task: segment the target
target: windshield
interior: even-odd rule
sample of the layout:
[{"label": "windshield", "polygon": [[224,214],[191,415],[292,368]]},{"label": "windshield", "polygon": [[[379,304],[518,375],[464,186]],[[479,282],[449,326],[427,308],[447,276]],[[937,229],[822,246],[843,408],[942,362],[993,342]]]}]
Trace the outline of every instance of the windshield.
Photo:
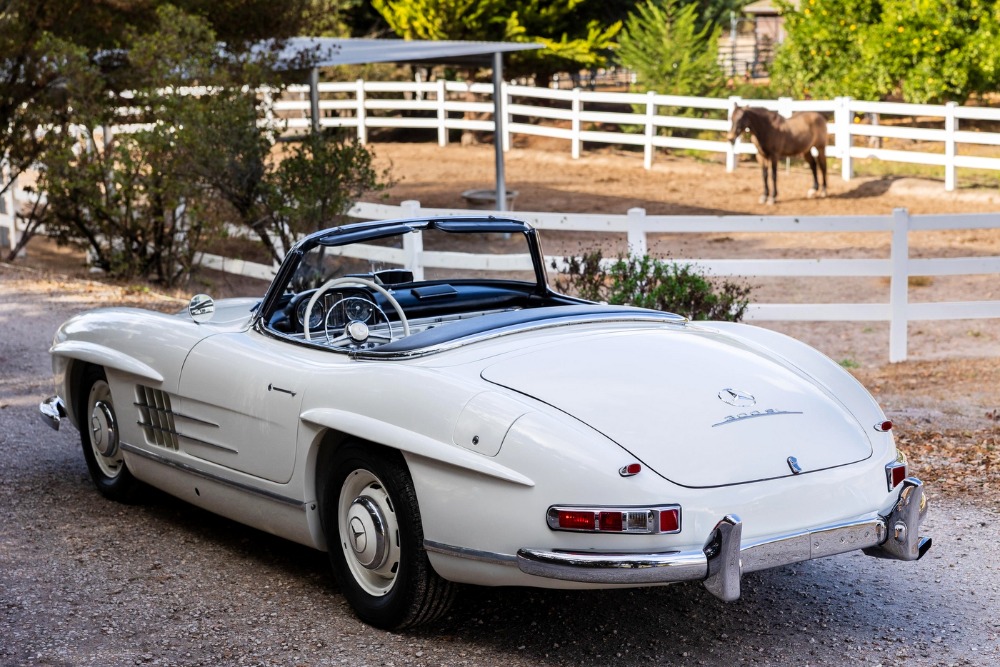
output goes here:
[{"label": "windshield", "polygon": [[[331,246],[321,243],[305,250],[286,291],[298,292],[318,287],[333,278],[348,275],[379,276],[387,285],[413,281],[468,280],[514,280],[534,283],[537,277],[528,236],[523,233],[470,231],[454,232],[432,227],[418,231],[397,226],[395,235],[382,238],[372,238],[343,245]],[[355,233],[332,236],[339,242]]]}]

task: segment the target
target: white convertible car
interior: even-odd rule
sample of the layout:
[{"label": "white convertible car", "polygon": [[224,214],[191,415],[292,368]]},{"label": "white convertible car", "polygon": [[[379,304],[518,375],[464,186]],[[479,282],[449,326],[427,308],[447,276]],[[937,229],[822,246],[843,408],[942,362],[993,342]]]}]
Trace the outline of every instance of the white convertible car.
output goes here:
[{"label": "white convertible car", "polygon": [[[192,300],[189,310],[173,315],[128,308],[102,309],[74,317],[59,328],[51,350],[58,394],[41,404],[42,416],[55,428],[66,418],[81,431],[85,460],[101,494],[130,502],[144,483],[229,518],[329,553],[339,587],[361,619],[382,628],[400,628],[435,619],[446,610],[458,583],[571,588],[642,586],[699,580],[721,600],[736,600],[744,573],[860,549],[876,557],[917,561],[932,543],[918,532],[927,506],[920,480],[907,476],[906,458],[895,448],[890,423],[868,392],[837,364],[808,346],[772,331],[734,323],[695,323],[668,313],[584,302],[550,290],[535,230],[521,221],[483,217],[403,220],[354,224],[315,233],[293,247],[262,299]],[[458,264],[472,246],[506,254],[495,261],[503,279],[407,266],[417,256],[423,266]]]}]

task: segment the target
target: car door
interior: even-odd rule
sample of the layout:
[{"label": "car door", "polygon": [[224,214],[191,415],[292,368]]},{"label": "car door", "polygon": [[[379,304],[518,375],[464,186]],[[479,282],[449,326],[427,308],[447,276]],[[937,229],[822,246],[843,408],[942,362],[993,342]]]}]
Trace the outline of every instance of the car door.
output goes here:
[{"label": "car door", "polygon": [[191,456],[278,483],[288,483],[294,467],[300,408],[307,381],[315,373],[315,366],[309,359],[320,352],[268,337],[252,331],[212,336],[198,343],[185,361],[180,380],[181,405],[178,410],[177,427],[180,448]]}]

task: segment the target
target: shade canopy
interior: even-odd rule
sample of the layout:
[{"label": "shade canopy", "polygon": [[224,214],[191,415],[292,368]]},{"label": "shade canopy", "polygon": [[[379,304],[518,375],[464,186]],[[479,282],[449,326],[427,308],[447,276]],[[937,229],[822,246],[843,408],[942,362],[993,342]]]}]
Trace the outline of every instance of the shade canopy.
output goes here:
[{"label": "shade canopy", "polygon": [[277,69],[292,70],[383,62],[492,66],[494,55],[542,48],[543,44],[527,43],[465,41],[448,41],[306,37],[295,37],[281,41],[277,58]]},{"label": "shade canopy", "polygon": [[504,160],[501,142],[503,117],[501,102],[504,54],[543,48],[543,44],[501,42],[334,38],[314,37],[293,37],[279,43],[271,41],[260,44],[258,48],[270,51],[279,46],[274,69],[289,71],[309,70],[311,112],[314,132],[319,130],[318,69],[326,67],[385,62],[435,65],[441,64],[484,66],[492,68],[494,99],[494,138],[496,179],[495,186],[497,211],[506,211],[507,205]]}]

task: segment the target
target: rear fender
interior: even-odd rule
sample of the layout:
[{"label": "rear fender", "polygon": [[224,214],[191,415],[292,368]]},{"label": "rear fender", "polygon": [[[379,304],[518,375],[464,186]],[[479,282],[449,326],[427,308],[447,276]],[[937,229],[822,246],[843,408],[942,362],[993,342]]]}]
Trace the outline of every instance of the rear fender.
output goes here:
[{"label": "rear fender", "polygon": [[534,486],[533,480],[489,458],[454,445],[445,443],[415,432],[362,415],[332,408],[314,408],[301,413],[302,421],[320,427],[333,430],[353,437],[387,446],[405,453],[427,458],[452,466],[526,487]]}]

